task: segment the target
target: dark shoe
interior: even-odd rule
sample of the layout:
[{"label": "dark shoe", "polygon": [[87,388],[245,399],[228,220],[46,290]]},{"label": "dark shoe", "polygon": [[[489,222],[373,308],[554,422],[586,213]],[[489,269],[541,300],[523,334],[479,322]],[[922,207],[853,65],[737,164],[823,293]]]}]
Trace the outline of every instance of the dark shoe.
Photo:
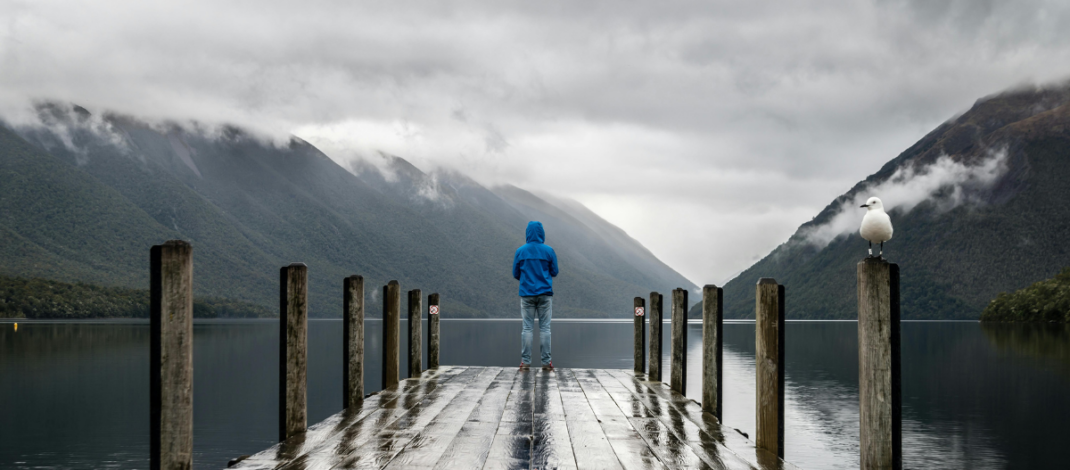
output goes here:
[{"label": "dark shoe", "polygon": [[520,372],[521,371],[525,371],[529,370],[530,367],[529,364],[523,363],[521,363],[519,367]]},{"label": "dark shoe", "polygon": [[545,364],[542,366],[542,370],[546,371],[550,371],[554,370],[554,366],[553,366],[552,362]]}]

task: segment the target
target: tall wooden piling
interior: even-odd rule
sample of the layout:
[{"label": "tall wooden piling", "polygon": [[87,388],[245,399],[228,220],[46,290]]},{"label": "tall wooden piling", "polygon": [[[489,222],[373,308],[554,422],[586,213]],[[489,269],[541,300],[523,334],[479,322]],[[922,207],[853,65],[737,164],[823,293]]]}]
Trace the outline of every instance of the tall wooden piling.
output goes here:
[{"label": "tall wooden piling", "polygon": [[860,436],[860,468],[865,469],[902,469],[901,432],[900,320],[899,289],[899,267],[880,258],[867,258],[857,264],[859,360]]},{"label": "tall wooden piling", "polygon": [[396,280],[391,280],[383,289],[383,320],[382,383],[382,388],[385,389],[399,384],[400,354],[400,286]]},{"label": "tall wooden piling", "polygon": [[756,401],[756,445],[773,453],[782,458],[784,454],[784,319],[785,293],[784,286],[778,285],[773,278],[760,278],[756,288],[756,376],[757,380]]},{"label": "tall wooden piling", "polygon": [[417,289],[408,291],[408,320],[409,338],[408,361],[409,378],[418,377],[422,374],[422,297],[421,290]]},{"label": "tall wooden piling", "polygon": [[294,263],[280,269],[280,348],[279,437],[281,441],[306,430],[307,426],[307,299],[308,287],[307,266],[303,263]]},{"label": "tall wooden piling", "polygon": [[686,395],[686,374],[687,368],[686,364],[687,354],[687,315],[688,293],[686,289],[678,288],[672,291],[671,330],[671,373],[670,388],[682,395]]},{"label": "tall wooden piling", "polygon": [[354,275],[344,279],[343,326],[343,407],[347,408],[361,404],[364,398],[363,374],[364,366],[364,280],[362,276]]},{"label": "tall wooden piling", "polygon": [[150,252],[150,465],[152,469],[180,469],[187,470],[192,468],[193,427],[193,356],[192,246],[185,241],[170,240],[161,245],[152,246]]},{"label": "tall wooden piling", "polygon": [[428,296],[428,369],[435,369],[439,367],[440,353],[440,335],[439,316],[440,312],[439,293],[433,293]]},{"label": "tall wooden piling", "polygon": [[723,313],[723,290],[715,285],[704,285],[703,290],[703,334],[702,343],[703,347],[702,406],[703,410],[712,414],[722,421],[722,392],[723,388],[722,375]]},{"label": "tall wooden piling", "polygon": [[662,381],[661,366],[662,340],[662,295],[656,292],[651,292],[649,305],[650,327],[648,373],[648,380],[653,381]]},{"label": "tall wooden piling", "polygon": [[633,302],[634,306],[634,329],[633,338],[634,344],[633,348],[634,366],[634,371],[638,373],[644,373],[646,369],[645,364],[646,355],[645,346],[646,329],[645,314],[645,300],[641,297],[635,297]]}]

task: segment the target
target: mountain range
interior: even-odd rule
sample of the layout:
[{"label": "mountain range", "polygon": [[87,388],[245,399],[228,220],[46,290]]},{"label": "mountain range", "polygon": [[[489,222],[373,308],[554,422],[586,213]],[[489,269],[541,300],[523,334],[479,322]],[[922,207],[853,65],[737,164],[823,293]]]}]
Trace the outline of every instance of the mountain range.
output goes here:
[{"label": "mountain range", "polygon": [[40,123],[0,127],[0,274],[135,288],[147,288],[149,247],[169,239],[187,239],[194,247],[194,294],[231,299],[277,308],[279,267],[297,261],[309,265],[310,316],[337,317],[342,313],[342,278],[354,274],[364,275],[369,317],[381,314],[380,287],[395,278],[406,289],[441,293],[443,314],[458,317],[514,317],[518,315],[517,283],[510,276],[513,251],[523,243],[527,221],[541,220],[561,263],[561,274],[554,281],[557,317],[601,317],[630,315],[633,296],[681,287],[695,290],[695,285],[666,265],[630,236],[574,201],[539,195],[511,186],[489,188],[455,171],[423,171],[401,158],[380,153],[344,168],[312,145],[295,137],[279,145],[236,127],[209,128],[192,123],[148,123],[133,117],[89,111],[77,106],[49,103],[37,105]]},{"label": "mountain range", "polygon": [[[755,285],[759,278],[772,277],[785,286],[787,318],[854,319],[857,315],[856,264],[867,255],[867,243],[856,232],[865,210],[858,206],[870,196],[881,197],[896,229],[893,237],[884,247],[884,258],[900,265],[902,319],[977,319],[986,305],[1001,292],[1011,292],[1054,275],[1070,264],[1070,246],[1064,238],[1070,230],[1070,82],[1048,86],[1018,88],[978,100],[967,112],[948,120],[831,203],[772,252],[723,286],[725,318],[754,318]],[[699,309],[692,308],[690,316],[701,316]]]},{"label": "mountain range", "polygon": [[[555,281],[555,312],[562,317],[617,317],[631,314],[632,297],[683,287],[696,293],[696,286],[659,260],[634,239],[577,202],[510,186],[487,187],[454,170],[424,171],[395,155],[377,154],[342,165],[296,137],[280,144],[235,127],[208,128],[194,123],[148,123],[133,117],[88,111],[77,106],[50,103],[38,105],[39,124],[0,126],[0,274],[135,288],[148,286],[148,247],[169,239],[185,239],[195,246],[195,294],[275,307],[278,268],[293,261],[310,265],[311,315],[330,318],[341,314],[341,279],[352,274],[365,275],[370,316],[380,314],[379,286],[396,278],[404,288],[442,293],[444,314],[460,317],[516,317],[516,284],[509,274],[512,251],[524,242],[523,230],[528,220],[541,220],[562,264],[562,274]],[[900,265],[902,319],[976,319],[994,297],[1051,277],[1070,264],[1070,249],[1062,239],[1070,225],[1070,82],[1051,86],[1018,88],[980,99],[967,111],[950,119],[836,199],[768,255],[724,285],[725,318],[753,318],[755,282],[769,276],[786,286],[788,318],[853,319],[856,315],[856,263],[867,255],[867,245],[856,232],[869,196],[881,196],[895,226],[894,238],[885,244],[883,257]],[[701,317],[696,294],[690,316]]]}]

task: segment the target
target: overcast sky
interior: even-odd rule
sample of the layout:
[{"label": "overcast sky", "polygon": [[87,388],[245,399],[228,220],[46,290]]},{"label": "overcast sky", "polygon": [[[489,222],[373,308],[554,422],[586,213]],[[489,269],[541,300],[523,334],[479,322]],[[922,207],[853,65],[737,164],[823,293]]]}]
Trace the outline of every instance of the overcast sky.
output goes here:
[{"label": "overcast sky", "polygon": [[769,252],[835,198],[945,120],[968,109],[976,99],[1021,84],[1050,82],[1070,78],[1070,2],[969,0],[736,2],[730,1],[404,2],[301,1],[65,2],[0,0],[0,114],[15,120],[31,99],[54,99],[151,118],[239,124],[279,138],[294,133],[341,161],[383,151],[404,157],[426,171],[449,166],[488,184],[506,183],[576,199],[619,226],[695,283],[723,282]]}]

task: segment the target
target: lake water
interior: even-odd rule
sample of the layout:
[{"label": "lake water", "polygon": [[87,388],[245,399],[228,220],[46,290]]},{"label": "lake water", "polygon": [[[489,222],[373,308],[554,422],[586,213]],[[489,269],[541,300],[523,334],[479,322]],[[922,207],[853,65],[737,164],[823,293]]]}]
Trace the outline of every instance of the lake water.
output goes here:
[{"label": "lake water", "polygon": [[[1062,468],[1062,447],[1070,438],[1070,329],[1062,326],[983,325],[973,322],[904,322],[902,326],[903,455],[906,468]],[[149,447],[149,329],[147,323],[75,323],[19,322],[18,330],[8,321],[0,324],[0,468],[147,468]],[[196,468],[223,468],[232,457],[258,452],[274,444],[277,434],[278,327],[276,321],[198,321],[194,327],[194,444]],[[788,322],[786,329],[786,460],[808,469],[858,468],[857,328],[854,322]],[[632,368],[631,322],[557,321],[553,323],[553,358],[556,367]],[[519,362],[519,321],[442,320],[442,364],[516,366]],[[340,320],[310,321],[308,391],[310,425],[341,410],[342,341]],[[754,436],[754,324],[728,322],[724,339],[725,424]],[[366,390],[380,389],[381,322],[367,322]],[[700,398],[701,325],[692,323],[689,330],[688,397]]]}]

